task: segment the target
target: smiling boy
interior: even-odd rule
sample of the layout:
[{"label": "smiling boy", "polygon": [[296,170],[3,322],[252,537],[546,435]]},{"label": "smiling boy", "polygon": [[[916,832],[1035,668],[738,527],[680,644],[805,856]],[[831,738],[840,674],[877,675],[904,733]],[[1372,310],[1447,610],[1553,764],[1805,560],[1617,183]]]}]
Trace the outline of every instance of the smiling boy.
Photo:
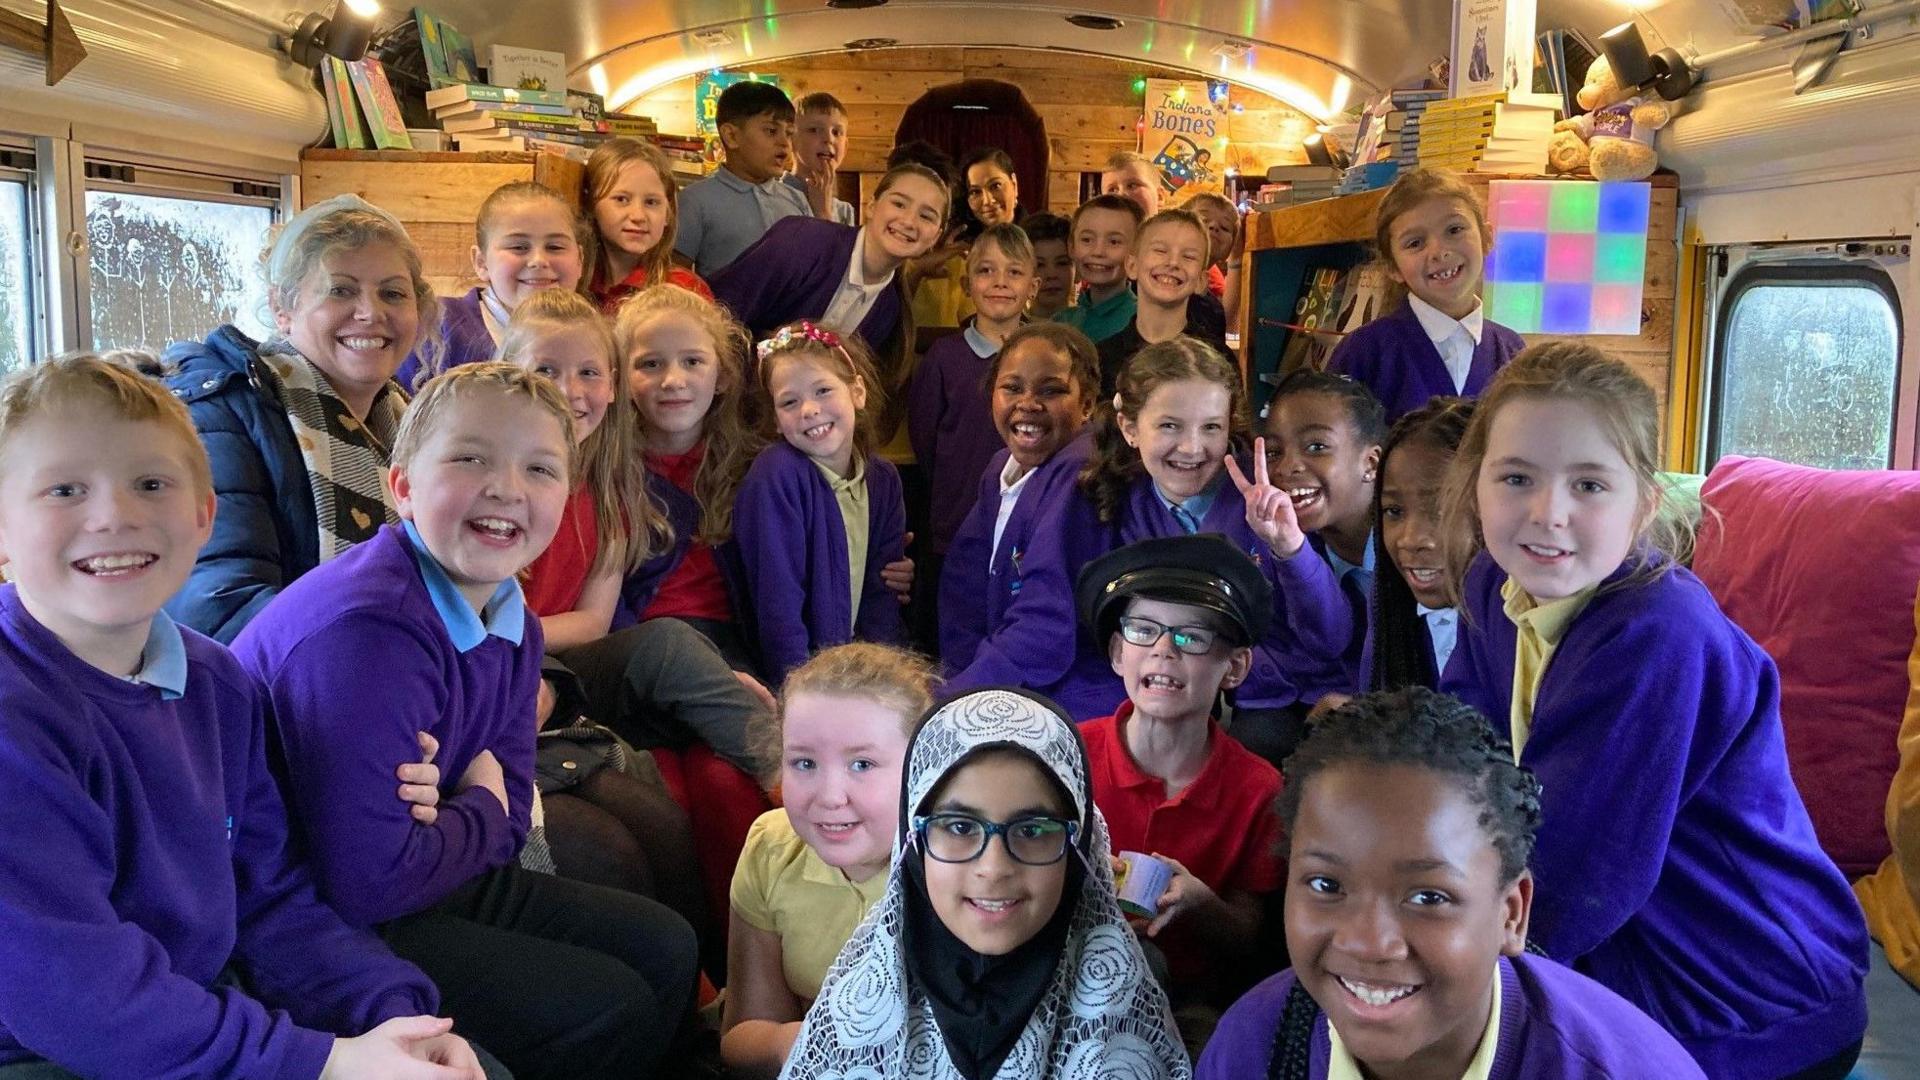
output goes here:
[{"label": "smiling boy", "polygon": [[848,226],[856,225],[855,210],[851,203],[837,197],[837,171],[844,159],[848,136],[848,115],[845,106],[833,95],[823,90],[805,95],[796,104],[796,125],[793,143],[794,161],[785,181],[807,197],[813,216]]},{"label": "smiling boy", "polygon": [[1075,588],[1081,617],[1108,645],[1112,669],[1121,677],[1128,699],[1114,715],[1081,724],[1092,767],[1095,800],[1109,823],[1114,849],[1151,853],[1172,865],[1175,873],[1146,931],[1166,952],[1174,1001],[1208,1000],[1223,1006],[1235,986],[1220,957],[1249,957],[1257,946],[1263,921],[1261,898],[1283,884],[1278,817],[1272,808],[1281,785],[1279,772],[1228,735],[1214,719],[1221,693],[1245,682],[1253,663],[1251,644],[1260,640],[1273,616],[1273,587],[1252,560],[1218,533],[1151,539],[1122,547],[1087,565]]},{"label": "smiling boy", "polygon": [[1114,335],[1099,341],[1103,396],[1111,396],[1119,370],[1139,349],[1183,335],[1197,338],[1229,357],[1224,337],[1224,322],[1202,314],[1193,292],[1203,279],[1210,248],[1208,229],[1192,211],[1173,209],[1157,213],[1140,225],[1125,263],[1126,276],[1137,285],[1137,308],[1131,321]]},{"label": "smiling boy", "polygon": [[[455,1017],[519,1077],[647,1075],[671,1041],[694,986],[695,943],[687,922],[650,899],[524,870],[513,861],[531,826],[536,698],[543,650],[539,621],[526,606],[515,577],[552,541],[568,496],[574,444],[571,410],[550,381],[499,362],[456,367],[424,386],[396,436],[387,481],[403,526],[390,526],[296,581],[241,633],[234,651],[268,690],[285,763],[284,781],[328,900],[352,924],[375,927],[397,953],[418,963],[439,985]],[[436,738],[445,784],[436,822],[423,825],[392,804],[391,763],[413,757],[417,730]]]},{"label": "smiling boy", "polygon": [[1137,203],[1119,195],[1099,195],[1080,206],[1072,217],[1069,245],[1076,275],[1084,290],[1075,305],[1055,312],[1054,319],[1083,331],[1095,344],[1125,328],[1133,320],[1137,301],[1128,285],[1127,260],[1143,217]]},{"label": "smiling boy", "polygon": [[[214,505],[209,464],[185,409],[154,382],[94,356],[51,360],[14,376],[0,393],[0,549],[12,582],[0,587],[0,884],[0,1073],[38,1076],[268,1076],[296,1078],[410,1075],[455,1080],[479,1075],[472,1050],[432,1016],[440,997],[424,973],[392,956],[370,933],[349,928],[316,897],[310,872],[290,851],[288,819],[267,764],[265,721],[258,689],[223,647],[173,622],[160,607],[184,583],[210,530]],[[378,779],[379,799],[406,818],[391,766]],[[242,974],[252,997],[224,975]]]},{"label": "smiling boy", "polygon": [[680,191],[675,251],[693,262],[696,273],[707,280],[731,263],[780,219],[790,216],[816,216],[807,194],[785,182],[784,177],[793,162],[795,108],[785,93],[771,84],[750,81],[733,84],[722,93],[716,105],[716,122],[725,154],[722,168]]}]

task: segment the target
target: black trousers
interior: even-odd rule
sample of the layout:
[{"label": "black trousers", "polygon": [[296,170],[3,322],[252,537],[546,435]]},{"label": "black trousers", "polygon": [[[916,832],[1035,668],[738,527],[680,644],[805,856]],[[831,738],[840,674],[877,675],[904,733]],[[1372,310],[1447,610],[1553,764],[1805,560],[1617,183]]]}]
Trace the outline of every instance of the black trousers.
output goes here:
[{"label": "black trousers", "polygon": [[697,947],[688,923],[658,902],[629,893],[567,880],[508,865],[481,875],[429,910],[388,922],[379,930],[395,953],[421,967],[441,990],[443,1014],[453,1016],[457,1029],[498,1057],[519,1080],[629,1080],[656,1075],[689,1011],[695,988]]}]

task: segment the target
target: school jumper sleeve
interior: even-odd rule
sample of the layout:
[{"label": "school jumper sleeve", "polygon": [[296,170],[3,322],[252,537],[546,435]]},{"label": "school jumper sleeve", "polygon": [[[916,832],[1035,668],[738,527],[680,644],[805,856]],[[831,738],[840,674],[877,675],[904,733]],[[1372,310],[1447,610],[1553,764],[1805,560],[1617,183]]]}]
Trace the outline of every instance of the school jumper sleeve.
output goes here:
[{"label": "school jumper sleeve", "polygon": [[999,484],[1011,452],[1003,449],[992,459],[980,478],[973,506],[954,538],[943,562],[938,597],[940,655],[949,670],[959,670],[969,666],[988,630],[989,591],[989,566],[992,556],[993,533],[1000,505]]},{"label": "school jumper sleeve", "polygon": [[[840,282],[844,279],[858,231],[816,218],[791,216],[782,218],[740,256],[708,278],[714,296],[758,339],[790,320],[822,317]],[[874,307],[885,304],[885,294]],[[872,311],[863,327],[874,318]]]},{"label": "school jumper sleeve", "polygon": [[[934,476],[940,421],[949,407],[946,369],[954,357],[954,347],[971,352],[961,334],[951,334],[934,343],[912,373],[907,392],[907,419],[909,439],[917,462],[930,477]],[[935,499],[951,497],[960,493],[935,490]]]},{"label": "school jumper sleeve", "polygon": [[[492,793],[476,786],[442,799],[435,825],[420,825],[394,793],[396,765],[420,759],[415,733],[439,729],[448,701],[438,649],[412,623],[360,613],[354,619],[321,626],[292,647],[267,683],[286,758],[300,764],[287,778],[291,806],[305,824],[311,855],[328,900],[353,924],[372,925],[427,908],[482,872],[512,860],[530,829],[530,778],[515,767],[521,754],[506,747],[492,747],[507,775],[510,815]],[[379,678],[354,677],[359,672],[378,672]]]},{"label": "school jumper sleeve", "polygon": [[902,486],[896,467],[877,456],[869,456],[866,465],[869,512],[869,537],[860,608],[853,626],[855,640],[902,645],[906,639],[901,606],[894,591],[887,587],[881,573],[884,566],[905,557],[905,512]]},{"label": "school jumper sleeve", "polygon": [[[751,598],[754,628],[764,670],[779,680],[809,657],[813,643],[805,617],[809,590],[827,587],[826,583],[810,581],[808,548],[829,538],[812,535],[807,527],[811,512],[807,473],[785,465],[780,443],[760,453],[736,493],[733,546],[742,575],[745,596]],[[837,508],[829,519],[838,522]],[[810,463],[803,462],[807,471],[815,469]]]},{"label": "school jumper sleeve", "polygon": [[92,795],[88,750],[64,743],[47,725],[12,725],[0,745],[0,828],[9,839],[0,846],[0,972],[0,1018],[12,1038],[35,1053],[88,1076],[145,1080],[154,1076],[317,1077],[331,1047],[331,1036],[298,1027],[286,1012],[272,1011],[234,987],[207,988],[178,971],[162,943],[116,913],[112,902],[118,882],[113,851],[123,840],[121,826]]}]

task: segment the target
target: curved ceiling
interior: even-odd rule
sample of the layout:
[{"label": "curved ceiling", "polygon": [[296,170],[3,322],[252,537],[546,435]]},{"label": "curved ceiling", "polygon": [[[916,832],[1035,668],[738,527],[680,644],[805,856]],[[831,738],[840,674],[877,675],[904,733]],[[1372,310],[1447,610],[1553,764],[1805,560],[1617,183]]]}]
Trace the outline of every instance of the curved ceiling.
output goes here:
[{"label": "curved ceiling", "polygon": [[[897,0],[862,9],[830,8],[827,0],[580,0],[567,4],[502,3],[498,0],[445,0],[431,5],[482,44],[497,41],[564,52],[575,70],[574,83],[592,85],[618,106],[666,83],[709,69],[837,50],[858,39],[889,38],[902,47],[964,45],[1045,48],[1161,63],[1245,83],[1324,120],[1378,91],[1419,76],[1447,51],[1452,4],[1444,0]],[[1636,14],[1655,45],[1673,43],[1713,49],[1744,38],[1728,23],[1720,0],[1540,0],[1539,27],[1574,26],[1592,35]],[[1077,14],[1109,15],[1123,24],[1112,30],[1083,29],[1065,18]],[[1742,0],[1747,4],[1791,6],[1790,0]]]}]

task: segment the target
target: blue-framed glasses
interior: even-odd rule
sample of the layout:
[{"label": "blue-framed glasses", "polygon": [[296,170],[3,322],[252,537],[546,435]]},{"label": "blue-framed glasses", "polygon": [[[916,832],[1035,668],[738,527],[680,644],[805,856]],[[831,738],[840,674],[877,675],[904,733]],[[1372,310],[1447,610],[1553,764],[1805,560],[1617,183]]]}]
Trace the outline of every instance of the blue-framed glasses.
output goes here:
[{"label": "blue-framed glasses", "polygon": [[929,857],[944,863],[964,863],[976,860],[984,853],[993,836],[1001,836],[1009,855],[1016,861],[1026,865],[1045,866],[1059,862],[1067,853],[1079,831],[1078,823],[1045,816],[1030,816],[1003,823],[992,822],[964,813],[944,812],[913,818],[913,826],[923,850]]}]

